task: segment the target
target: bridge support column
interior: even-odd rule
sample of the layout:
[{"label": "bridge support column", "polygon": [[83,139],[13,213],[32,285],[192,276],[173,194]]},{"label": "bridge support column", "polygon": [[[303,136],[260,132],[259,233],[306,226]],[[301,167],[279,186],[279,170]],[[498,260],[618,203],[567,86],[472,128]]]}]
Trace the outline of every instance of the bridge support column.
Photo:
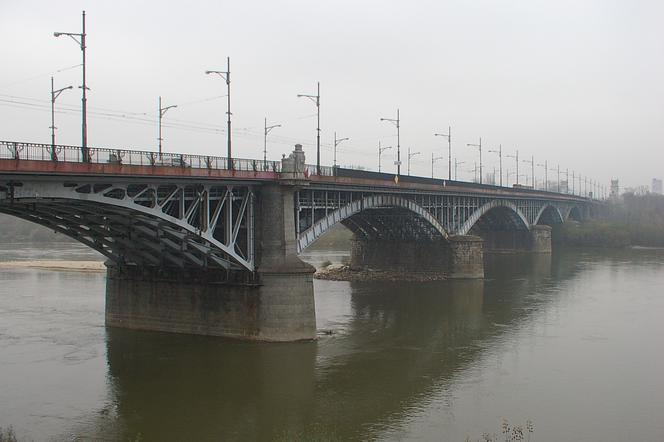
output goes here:
[{"label": "bridge support column", "polygon": [[446,273],[449,261],[449,247],[445,240],[427,241],[381,239],[368,240],[363,238],[354,238],[352,241],[350,267],[354,270],[374,269],[384,271]]},{"label": "bridge support column", "polygon": [[551,244],[551,233],[552,227],[545,225],[532,225],[530,232],[530,251],[537,253],[551,253],[552,249]]},{"label": "bridge support column", "polygon": [[456,235],[449,237],[450,251],[450,267],[449,278],[456,279],[479,279],[484,277],[484,266],[483,241],[481,237],[470,235]]},{"label": "bridge support column", "polygon": [[270,184],[262,187],[260,194],[260,217],[258,221],[260,236],[260,253],[258,271],[260,282],[260,302],[259,306],[260,328],[259,339],[274,341],[288,341],[316,339],[316,325],[313,281],[314,267],[297,258],[297,249],[294,214],[294,187],[288,185]]},{"label": "bridge support column", "polygon": [[292,187],[274,184],[261,187],[259,211],[256,221],[257,227],[259,262],[256,273],[237,271],[226,274],[221,271],[118,266],[108,262],[106,297],[106,322],[108,326],[179,333],[196,334],[266,341],[291,341],[316,339],[316,325],[313,286],[314,268],[297,258],[294,220],[294,193]]}]

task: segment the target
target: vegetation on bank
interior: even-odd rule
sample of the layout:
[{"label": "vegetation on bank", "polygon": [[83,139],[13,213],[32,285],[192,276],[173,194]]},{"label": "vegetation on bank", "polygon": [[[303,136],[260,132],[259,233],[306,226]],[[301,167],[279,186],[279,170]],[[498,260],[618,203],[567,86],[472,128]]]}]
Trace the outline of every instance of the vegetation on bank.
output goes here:
[{"label": "vegetation on bank", "polygon": [[1,426],[0,429],[0,442],[17,442],[18,440],[12,427],[10,426],[4,430]]},{"label": "vegetation on bank", "polygon": [[580,224],[572,222],[556,226],[551,234],[554,242],[575,246],[610,247],[642,246],[649,247],[664,247],[664,196],[653,194],[641,195],[625,194],[621,201],[610,203],[605,213],[601,215],[600,220],[588,221]]}]

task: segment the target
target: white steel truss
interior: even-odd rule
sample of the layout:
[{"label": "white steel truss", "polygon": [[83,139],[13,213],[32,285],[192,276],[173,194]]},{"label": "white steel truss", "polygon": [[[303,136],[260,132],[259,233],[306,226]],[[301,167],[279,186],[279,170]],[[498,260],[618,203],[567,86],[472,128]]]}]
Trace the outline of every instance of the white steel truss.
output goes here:
[{"label": "white steel truss", "polygon": [[140,181],[123,183],[90,181],[57,181],[21,180],[20,185],[11,186],[0,193],[0,211],[44,225],[88,245],[116,262],[160,266],[219,268],[227,270],[254,270],[254,193],[252,185],[225,183],[204,183],[188,184],[158,181]]}]

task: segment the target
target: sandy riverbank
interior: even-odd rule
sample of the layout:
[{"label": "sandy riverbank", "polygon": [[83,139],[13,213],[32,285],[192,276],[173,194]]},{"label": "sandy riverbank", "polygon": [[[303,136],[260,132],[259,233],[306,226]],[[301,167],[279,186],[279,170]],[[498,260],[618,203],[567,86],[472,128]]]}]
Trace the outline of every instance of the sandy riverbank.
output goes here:
[{"label": "sandy riverbank", "polygon": [[76,261],[54,260],[28,260],[26,261],[12,261],[0,262],[0,268],[33,268],[50,270],[63,271],[92,272],[103,272],[107,269],[102,261]]}]

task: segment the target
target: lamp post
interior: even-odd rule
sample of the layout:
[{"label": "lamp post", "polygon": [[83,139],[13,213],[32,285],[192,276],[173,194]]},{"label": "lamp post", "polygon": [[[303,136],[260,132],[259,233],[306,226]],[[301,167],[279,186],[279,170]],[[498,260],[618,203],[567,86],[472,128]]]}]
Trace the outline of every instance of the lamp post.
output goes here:
[{"label": "lamp post", "polygon": [[518,170],[519,162],[519,152],[517,148],[515,155],[506,155],[506,157],[515,159],[516,167],[516,183],[518,186],[519,182],[519,168]]},{"label": "lamp post", "polygon": [[452,175],[451,174],[452,167],[451,166],[452,162],[451,149],[451,126],[449,126],[448,129],[448,133],[446,134],[439,133],[435,133],[434,136],[439,136],[446,137],[448,141],[448,180],[451,180]]},{"label": "lamp post", "polygon": [[454,163],[454,167],[455,175],[454,173],[455,178],[455,182],[458,178],[457,172],[458,170],[458,165],[466,163],[464,162],[458,162],[456,157],[455,156]]},{"label": "lamp post", "polygon": [[381,118],[380,121],[387,121],[392,123],[396,125],[397,131],[397,160],[395,163],[397,166],[397,176],[400,176],[400,168],[401,164],[400,155],[400,112],[397,108],[397,119]]},{"label": "lamp post", "polygon": [[270,132],[275,128],[281,127],[281,125],[279,124],[268,126],[267,123],[267,119],[265,116],[264,123],[264,161],[263,166],[264,170],[268,170],[267,165],[267,158],[266,160],[267,154],[267,137]]},{"label": "lamp post", "polygon": [[431,177],[434,178],[434,165],[435,161],[441,160],[445,158],[442,156],[438,157],[434,157],[434,153],[432,151],[431,166]]},{"label": "lamp post", "polygon": [[544,190],[547,191],[548,191],[548,160],[545,160],[544,164],[539,164],[538,162],[537,166],[540,166],[544,168],[545,176],[545,183]]},{"label": "lamp post", "polygon": [[167,111],[172,108],[176,108],[178,105],[173,105],[162,107],[162,98],[163,97],[159,96],[159,127],[158,146],[159,156],[161,160],[162,154],[162,140],[163,142],[162,133],[162,120]]},{"label": "lamp post", "polygon": [[474,144],[468,143],[467,146],[472,147],[477,147],[479,150],[479,183],[482,184],[482,140],[480,136],[479,140],[479,144]]},{"label": "lamp post", "polygon": [[313,101],[316,107],[317,111],[317,161],[316,165],[317,171],[317,175],[321,175],[320,156],[320,131],[321,133],[320,124],[320,82],[317,82],[317,94],[315,95],[298,94],[297,97],[301,97],[308,98]]},{"label": "lamp post", "polygon": [[558,163],[557,168],[557,193],[561,193],[560,190],[560,166]]},{"label": "lamp post", "polygon": [[227,71],[209,70],[205,71],[206,75],[214,74],[218,75],[223,78],[227,86],[227,157],[227,166],[228,170],[233,170],[232,150],[231,143],[232,145],[231,128],[231,92],[230,85],[231,81],[230,72],[230,57],[227,57]]},{"label": "lamp post", "polygon": [[522,162],[531,164],[531,185],[534,190],[535,188],[535,180],[534,167],[535,165],[534,160],[534,156],[531,156],[531,160],[522,160]]},{"label": "lamp post", "polygon": [[566,168],[566,189],[565,187],[566,192],[564,193],[568,194],[570,193],[569,188],[569,170],[570,169]]},{"label": "lamp post", "polygon": [[88,89],[86,85],[86,30],[85,11],[82,11],[82,33],[53,32],[55,37],[68,36],[79,45],[82,52],[82,86],[80,87],[82,90],[82,138],[81,147],[82,161],[86,162],[90,161],[87,144],[87,103],[86,92]]},{"label": "lamp post", "polygon": [[54,79],[55,78],[51,77],[51,133],[51,159],[55,161],[57,157],[55,142],[55,131],[56,129],[54,120],[55,108],[55,101],[63,91],[74,88],[73,86],[69,86],[60,89],[54,90]]},{"label": "lamp post", "polygon": [[350,139],[346,137],[346,138],[337,139],[336,132],[334,132],[334,156],[333,167],[336,168],[337,166],[337,159],[336,161],[337,154],[336,156],[337,151],[337,147],[341,142],[349,140]]},{"label": "lamp post", "polygon": [[408,176],[410,176],[410,168],[411,158],[417,155],[421,154],[421,152],[415,152],[411,154],[411,150],[409,146],[408,151],[408,162],[407,164]]},{"label": "lamp post", "polygon": [[392,146],[382,147],[381,148],[381,143],[379,140],[378,151],[378,172],[381,172],[381,160],[382,152],[384,151],[392,148]]},{"label": "lamp post", "polygon": [[[497,153],[499,157],[499,171],[500,175],[499,184],[501,188],[502,186],[502,146],[503,145],[499,144],[499,148],[496,152],[496,150],[489,150],[489,152],[493,153]],[[494,185],[495,183],[495,177],[494,179]]]}]

